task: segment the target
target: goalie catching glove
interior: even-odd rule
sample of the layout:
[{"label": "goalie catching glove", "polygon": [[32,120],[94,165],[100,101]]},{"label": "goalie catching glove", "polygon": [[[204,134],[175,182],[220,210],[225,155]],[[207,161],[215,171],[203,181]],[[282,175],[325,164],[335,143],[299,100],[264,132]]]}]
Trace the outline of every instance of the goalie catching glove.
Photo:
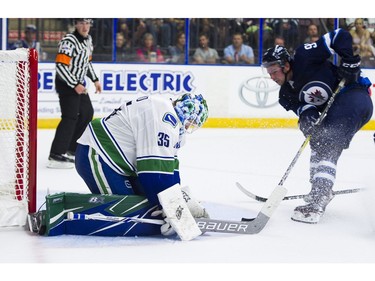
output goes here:
[{"label": "goalie catching glove", "polygon": [[181,188],[181,191],[184,199],[189,209],[189,210],[194,218],[210,218],[209,215],[206,210],[201,204],[198,200],[193,197],[190,190],[188,186],[185,186]]},{"label": "goalie catching glove", "polygon": [[160,215],[164,218],[165,223],[161,226],[160,230],[162,235],[166,236],[170,236],[176,234],[175,230],[172,227],[170,223],[170,220],[168,219],[163,211],[164,210],[157,210],[153,212],[152,212],[151,216],[155,216],[156,217]]}]

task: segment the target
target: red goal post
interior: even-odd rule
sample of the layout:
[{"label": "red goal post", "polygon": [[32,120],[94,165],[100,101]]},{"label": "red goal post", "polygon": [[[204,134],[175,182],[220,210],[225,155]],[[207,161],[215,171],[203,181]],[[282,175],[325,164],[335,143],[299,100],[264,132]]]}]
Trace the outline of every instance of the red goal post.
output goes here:
[{"label": "red goal post", "polygon": [[37,140],[37,97],[38,55],[35,49],[20,48],[15,50],[0,51],[0,152],[1,156],[0,163],[0,226],[25,225],[27,214],[36,210]]}]

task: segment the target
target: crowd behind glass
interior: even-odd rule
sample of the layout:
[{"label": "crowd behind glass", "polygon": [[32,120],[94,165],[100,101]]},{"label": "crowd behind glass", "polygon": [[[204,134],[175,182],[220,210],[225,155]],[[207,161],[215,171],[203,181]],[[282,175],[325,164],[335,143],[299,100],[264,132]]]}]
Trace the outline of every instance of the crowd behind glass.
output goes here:
[{"label": "crowd behind glass", "polygon": [[[95,48],[93,62],[151,63],[190,64],[228,64],[259,65],[261,56],[264,50],[276,44],[283,45],[292,53],[297,46],[303,43],[312,43],[325,33],[339,27],[349,30],[353,37],[353,45],[355,52],[361,55],[363,67],[375,67],[375,19],[367,18],[277,18],[273,19],[263,18],[128,18],[94,18],[91,33]],[[74,30],[74,24],[73,19],[24,18],[20,19],[13,18],[8,20],[8,48],[12,48],[17,41],[24,38],[28,26],[36,26],[35,38],[40,49],[40,61],[53,62],[59,41],[63,35]],[[246,52],[237,52],[246,46]]]}]

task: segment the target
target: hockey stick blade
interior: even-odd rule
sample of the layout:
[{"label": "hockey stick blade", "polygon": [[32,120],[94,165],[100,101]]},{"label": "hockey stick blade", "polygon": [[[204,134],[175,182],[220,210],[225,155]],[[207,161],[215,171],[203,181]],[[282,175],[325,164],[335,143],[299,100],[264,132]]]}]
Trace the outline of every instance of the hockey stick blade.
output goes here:
[{"label": "hockey stick blade", "polygon": [[200,218],[196,220],[198,226],[202,232],[215,232],[224,233],[247,234],[256,234],[260,232],[265,226],[269,220],[271,216],[280,203],[282,199],[285,195],[287,191],[287,189],[281,186],[277,186],[276,188],[269,198],[267,199],[262,208],[256,217],[252,219],[244,219],[240,222],[232,221],[209,219]]},{"label": "hockey stick blade", "polygon": [[[266,197],[262,197],[255,194],[251,192],[240,184],[240,183],[237,182],[236,184],[237,186],[244,194],[253,199],[260,202],[264,202],[268,199]],[[333,192],[334,195],[348,194],[352,193],[356,193],[361,191],[364,189],[359,188],[355,188],[353,189],[349,189],[334,191]],[[299,195],[284,196],[283,200],[288,200],[303,199],[308,194],[301,194]]]}]

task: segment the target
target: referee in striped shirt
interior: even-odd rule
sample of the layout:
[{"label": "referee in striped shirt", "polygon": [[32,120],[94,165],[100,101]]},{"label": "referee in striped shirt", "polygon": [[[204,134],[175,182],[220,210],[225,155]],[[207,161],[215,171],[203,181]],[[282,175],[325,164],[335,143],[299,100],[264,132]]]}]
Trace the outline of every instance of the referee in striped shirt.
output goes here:
[{"label": "referee in striped shirt", "polygon": [[88,34],[92,23],[91,19],[80,18],[74,20],[75,24],[75,28],[74,32],[65,36],[58,44],[58,51],[55,62],[56,66],[55,88],[58,94],[61,111],[61,120],[57,127],[50,151],[49,159],[47,167],[52,168],[74,168],[74,157],[77,143],[76,142],[92,119],[94,112],[92,104],[86,88],[85,79],[86,75],[94,84],[96,89],[95,93],[101,93],[101,85],[91,63],[93,50],[92,36]]}]

